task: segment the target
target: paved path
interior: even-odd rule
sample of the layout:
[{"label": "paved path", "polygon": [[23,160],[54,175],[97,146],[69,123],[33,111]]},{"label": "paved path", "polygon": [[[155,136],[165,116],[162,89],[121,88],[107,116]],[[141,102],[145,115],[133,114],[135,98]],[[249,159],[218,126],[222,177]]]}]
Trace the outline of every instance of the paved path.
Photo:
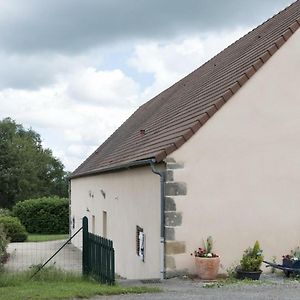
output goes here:
[{"label": "paved path", "polygon": [[[184,300],[193,300],[197,299],[206,300],[273,300],[300,300],[300,281],[287,281],[282,277],[264,276],[263,280],[255,284],[248,284],[242,283],[220,287],[208,288],[203,287],[203,282],[198,280],[180,279],[170,279],[158,284],[144,284],[143,286],[159,286],[163,291],[162,293],[133,295],[107,296],[99,296],[91,298],[90,300],[132,300],[136,299],[143,300]],[[122,284],[131,285],[141,285],[140,282],[124,283]]]},{"label": "paved path", "polygon": [[[6,269],[10,271],[22,271],[27,270],[33,265],[43,264],[45,262],[67,241],[65,240],[57,240],[59,241],[37,242],[11,243],[8,246],[8,251],[10,254],[10,258],[8,262],[5,266]],[[67,244],[49,263],[49,265],[54,265],[65,270],[70,271],[81,272],[81,267],[82,263],[81,258],[81,251],[75,247],[71,244]]]}]

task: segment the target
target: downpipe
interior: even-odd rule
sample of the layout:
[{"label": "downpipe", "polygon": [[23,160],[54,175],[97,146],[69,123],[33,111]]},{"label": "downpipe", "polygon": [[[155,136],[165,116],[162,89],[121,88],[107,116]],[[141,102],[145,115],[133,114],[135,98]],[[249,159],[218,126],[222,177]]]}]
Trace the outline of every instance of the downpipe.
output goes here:
[{"label": "downpipe", "polygon": [[150,165],[153,173],[159,175],[160,177],[160,192],[161,190],[160,203],[161,206],[160,211],[161,212],[160,219],[161,219],[160,226],[160,279],[165,279],[165,214],[164,216],[165,210],[165,198],[164,200],[165,192],[165,173],[156,169],[155,170],[154,162],[156,161],[150,161]]}]

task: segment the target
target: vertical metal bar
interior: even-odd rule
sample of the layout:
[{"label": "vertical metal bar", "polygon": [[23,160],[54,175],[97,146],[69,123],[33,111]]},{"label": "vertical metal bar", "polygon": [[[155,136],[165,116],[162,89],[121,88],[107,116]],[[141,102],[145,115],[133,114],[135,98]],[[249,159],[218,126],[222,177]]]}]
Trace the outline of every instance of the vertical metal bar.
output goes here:
[{"label": "vertical metal bar", "polygon": [[97,281],[111,285],[115,284],[115,267],[114,254],[113,243],[112,241],[97,235],[88,232],[88,220],[86,216],[83,219],[83,275],[92,275]]},{"label": "vertical metal bar", "polygon": [[105,241],[104,238],[101,237],[100,239],[101,241],[101,257],[100,261],[101,265],[101,277],[102,283],[105,283],[104,268],[104,263],[103,265],[104,257],[104,245]]},{"label": "vertical metal bar", "polygon": [[111,272],[112,284],[115,284],[115,255],[113,246],[113,242],[111,242]]},{"label": "vertical metal bar", "polygon": [[82,272],[84,276],[87,276],[89,273],[90,272],[89,267],[89,245],[88,222],[88,218],[85,216],[82,221],[83,235],[82,239],[83,245],[82,244],[83,249],[82,254]]},{"label": "vertical metal bar", "polygon": [[102,281],[101,280],[101,262],[100,255],[101,247],[100,238],[101,237],[97,236],[97,251],[96,255],[97,265],[97,272],[98,280]]},{"label": "vertical metal bar", "polygon": [[107,240],[106,258],[106,277],[108,281],[109,285],[110,284],[110,280],[111,281],[109,269],[110,269],[110,242],[111,241]]},{"label": "vertical metal bar", "polygon": [[104,253],[103,257],[104,273],[105,282],[108,283],[107,272],[107,245],[108,241],[106,238],[105,242]]}]

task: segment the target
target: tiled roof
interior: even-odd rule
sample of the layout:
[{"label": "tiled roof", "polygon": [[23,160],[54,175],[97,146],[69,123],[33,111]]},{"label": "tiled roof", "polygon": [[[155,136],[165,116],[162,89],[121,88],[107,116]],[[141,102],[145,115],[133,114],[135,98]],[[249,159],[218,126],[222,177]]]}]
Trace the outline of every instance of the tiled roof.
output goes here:
[{"label": "tiled roof", "polygon": [[91,155],[72,173],[71,177],[78,177],[96,173],[100,173],[108,168],[116,167],[128,163],[153,158],[156,162],[160,162],[168,155],[177,149],[199,130],[209,118],[241,88],[257,71],[290,37],[300,27],[300,0],[298,0],[275,16],[262,24],[228,47],[206,63],[178,82],[143,105],[126,121]]}]

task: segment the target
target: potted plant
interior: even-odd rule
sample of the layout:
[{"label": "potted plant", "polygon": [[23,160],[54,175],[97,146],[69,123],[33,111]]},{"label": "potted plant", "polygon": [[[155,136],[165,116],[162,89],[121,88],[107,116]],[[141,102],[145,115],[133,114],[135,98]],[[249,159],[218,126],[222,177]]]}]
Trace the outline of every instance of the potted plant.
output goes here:
[{"label": "potted plant", "polygon": [[250,247],[245,250],[242,258],[240,261],[240,265],[237,269],[237,278],[240,279],[244,279],[249,278],[247,279],[257,280],[259,279],[262,272],[260,269],[263,259],[262,251],[261,249],[258,241],[256,241],[252,249],[251,247]]},{"label": "potted plant", "polygon": [[213,240],[211,236],[210,235],[204,243],[204,247],[202,249],[201,247],[193,253],[192,254],[195,258],[195,262],[197,274],[201,279],[207,280],[211,280],[216,279],[218,273],[220,262],[220,256],[212,252],[213,244]]},{"label": "potted plant", "polygon": [[[300,273],[300,247],[296,247],[293,251],[292,249],[289,254],[285,255],[282,256],[282,264],[283,266],[288,268],[299,269],[299,272],[295,272],[298,274]],[[284,270],[285,275],[288,277],[290,276],[291,272],[292,271]]]}]

